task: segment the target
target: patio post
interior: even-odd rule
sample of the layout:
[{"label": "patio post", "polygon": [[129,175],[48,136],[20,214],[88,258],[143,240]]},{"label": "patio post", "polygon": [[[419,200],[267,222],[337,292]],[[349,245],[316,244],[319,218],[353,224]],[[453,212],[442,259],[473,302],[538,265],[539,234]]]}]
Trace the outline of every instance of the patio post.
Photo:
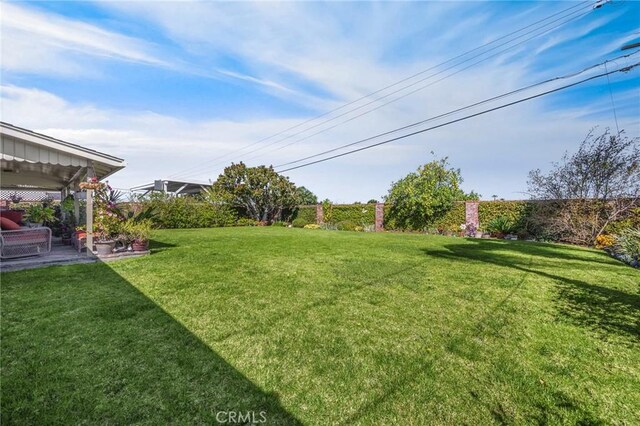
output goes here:
[{"label": "patio post", "polygon": [[79,196],[80,198],[80,193],[79,188],[76,188],[74,192],[74,218],[77,226],[78,225],[80,224],[80,201]]},{"label": "patio post", "polygon": [[93,255],[93,195],[94,189],[86,189],[86,231],[87,237],[86,243],[87,253],[88,257]]},{"label": "patio post", "polygon": [[[64,188],[60,191],[61,201],[61,203],[65,200],[66,196],[68,193],[69,187],[68,189],[68,186]],[[61,209],[61,212],[62,220],[66,220],[67,218],[67,213],[65,210]]]}]

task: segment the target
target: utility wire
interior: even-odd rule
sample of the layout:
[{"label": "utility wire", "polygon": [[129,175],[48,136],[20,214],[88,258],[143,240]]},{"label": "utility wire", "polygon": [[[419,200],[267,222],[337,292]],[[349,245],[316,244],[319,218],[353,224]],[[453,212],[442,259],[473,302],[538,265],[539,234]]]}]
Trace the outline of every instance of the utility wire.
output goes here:
[{"label": "utility wire", "polygon": [[595,79],[619,72],[627,72],[640,65],[639,62],[623,68],[593,76],[576,82],[521,99],[469,115],[434,126],[390,139],[342,153],[300,165],[276,171],[281,173],[309,166],[369,149],[419,134],[482,115],[540,97],[582,84]]},{"label": "utility wire", "polygon": [[[450,59],[437,65],[431,67],[377,90],[339,107],[290,127],[270,136],[264,138],[222,156],[203,162],[196,166],[187,169],[182,172],[178,172],[171,175],[169,177],[184,175],[188,171],[194,170],[213,161],[224,158],[273,138],[327,116],[359,102],[372,96],[411,80],[419,76],[435,69],[443,65],[447,64],[490,45],[535,26],[556,16],[564,14],[572,9],[581,8],[588,3],[593,4],[594,2],[587,0],[565,9],[505,35],[484,44]],[[293,137],[310,129],[306,129],[290,136]],[[404,90],[405,88],[399,90]]]},{"label": "utility wire", "polygon": [[[539,28],[527,32],[519,36],[514,39],[498,45],[456,64],[450,66],[436,73],[421,79],[362,105],[293,134],[286,136],[261,147],[259,147],[248,154],[254,154],[262,150],[296,136],[323,125],[396,94],[425,81],[442,73],[508,44],[522,37],[532,33],[550,25],[562,19],[580,12],[581,11],[575,11],[569,14],[548,23]],[[550,32],[569,22],[580,18],[591,12],[591,6],[588,10],[563,22],[556,26],[543,31],[504,49],[492,55],[479,60],[464,68],[448,75],[434,82],[422,86],[412,91],[399,96],[369,110],[329,127],[275,149],[267,152],[273,152],[292,145],[333,129],[339,126],[375,111],[389,104],[397,101],[413,94],[467,69],[527,42],[548,32]],[[199,167],[185,176],[189,176],[200,173],[203,169],[203,167]],[[254,155],[244,159],[245,161],[253,159],[260,155]],[[221,161],[204,167],[212,167],[225,161]]]},{"label": "utility wire", "polygon": [[[562,22],[560,24],[545,30],[497,52],[489,56],[483,58],[461,69],[451,73],[437,80],[419,87],[361,113],[355,116],[342,121],[334,125],[316,132],[267,152],[274,152],[302,141],[304,141],[349,122],[380,109],[385,106],[423,90],[453,76],[525,43],[544,34],[552,31],[591,12],[591,7],[589,10]],[[555,20],[539,28],[525,33],[510,41],[497,45],[490,49],[421,79],[393,92],[377,98],[351,110],[326,120],[325,122],[314,125],[298,133],[290,135],[273,142],[269,143],[254,150],[253,154],[298,135],[338,119],[389,97],[428,80],[456,67],[486,54],[496,49],[511,43],[520,38],[558,21],[559,20]],[[258,156],[254,155],[244,160],[254,159]]]},{"label": "utility wire", "polygon": [[294,164],[334,152],[365,142],[384,136],[385,136],[423,124],[484,104],[543,85],[550,83],[554,81],[562,80],[577,76],[590,70],[601,66],[616,60],[630,57],[638,53],[639,51],[633,53],[620,56],[608,61],[590,66],[576,72],[552,78],[536,83],[477,102],[467,106],[463,107],[420,121],[389,131],[344,145],[315,154],[292,161],[273,166],[278,168]]},{"label": "utility wire", "polygon": [[[352,117],[299,139],[268,151],[267,153],[274,152],[328,131],[363,116],[380,109],[385,106],[418,92],[450,77],[523,44],[546,33],[550,32],[571,21],[576,20],[586,15],[591,12],[591,7],[589,10],[571,18],[553,27],[543,31],[491,55],[481,59],[459,70],[453,72],[437,80],[419,87],[407,93],[401,95]],[[416,85],[444,72],[512,42],[522,37],[558,21],[554,20],[540,28],[526,33],[512,40],[494,47],[482,53],[467,59],[395,91],[378,98],[352,110],[329,119],[322,123],[310,127],[300,132],[280,139],[258,148],[248,154],[255,154],[259,151],[274,145],[292,137],[349,114],[406,89]],[[254,159],[264,154],[257,154],[244,159],[245,161]],[[202,170],[202,166],[199,171],[193,171],[185,176],[191,176],[200,173]],[[222,161],[206,166],[211,167],[225,162]],[[564,18],[577,12],[573,12]]]}]

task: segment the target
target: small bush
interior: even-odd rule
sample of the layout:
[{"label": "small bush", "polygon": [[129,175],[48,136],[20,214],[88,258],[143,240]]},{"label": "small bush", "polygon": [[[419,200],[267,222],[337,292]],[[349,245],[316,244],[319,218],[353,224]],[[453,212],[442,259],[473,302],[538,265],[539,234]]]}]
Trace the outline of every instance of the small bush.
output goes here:
[{"label": "small bush", "polygon": [[305,218],[300,217],[295,219],[294,219],[292,223],[292,226],[298,228],[302,228],[311,223]]},{"label": "small bush", "polygon": [[278,227],[286,227],[289,225],[286,222],[282,221],[276,221],[272,223],[271,226]]},{"label": "small bush", "polygon": [[321,228],[320,225],[316,224],[308,224],[304,226],[304,229],[319,229]]},{"label": "small bush", "polygon": [[486,229],[492,236],[501,237],[512,232],[513,232],[514,226],[513,222],[508,218],[504,216],[500,216],[493,219],[487,224]]},{"label": "small bush", "polygon": [[259,222],[253,219],[249,218],[241,218],[237,220],[236,225],[237,226],[258,226]]},{"label": "small bush", "polygon": [[336,224],[337,230],[344,231],[355,231],[357,226],[356,224],[350,221],[346,220],[345,221],[341,221]]}]

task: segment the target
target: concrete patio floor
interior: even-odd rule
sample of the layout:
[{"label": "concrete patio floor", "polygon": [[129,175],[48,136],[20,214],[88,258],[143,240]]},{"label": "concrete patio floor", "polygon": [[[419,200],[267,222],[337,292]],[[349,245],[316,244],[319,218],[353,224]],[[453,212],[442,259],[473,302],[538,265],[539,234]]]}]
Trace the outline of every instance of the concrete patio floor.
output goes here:
[{"label": "concrete patio floor", "polygon": [[80,253],[70,245],[63,245],[59,238],[53,238],[50,253],[42,255],[0,260],[0,271],[5,272],[36,268],[56,265],[82,263],[89,263],[99,261],[95,256],[87,256],[84,250]]}]

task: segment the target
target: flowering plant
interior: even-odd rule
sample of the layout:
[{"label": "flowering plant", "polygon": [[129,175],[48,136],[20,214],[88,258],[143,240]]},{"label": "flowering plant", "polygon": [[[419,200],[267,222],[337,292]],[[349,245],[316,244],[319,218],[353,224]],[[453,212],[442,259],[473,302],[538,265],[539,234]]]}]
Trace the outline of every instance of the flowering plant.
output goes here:
[{"label": "flowering plant", "polygon": [[118,236],[121,231],[121,225],[126,218],[116,204],[116,194],[110,186],[102,184],[96,191],[95,195],[94,228],[96,239],[101,242],[112,241]]},{"label": "flowering plant", "polygon": [[471,237],[475,237],[477,230],[476,226],[472,224],[469,224],[465,226],[466,236]]}]

